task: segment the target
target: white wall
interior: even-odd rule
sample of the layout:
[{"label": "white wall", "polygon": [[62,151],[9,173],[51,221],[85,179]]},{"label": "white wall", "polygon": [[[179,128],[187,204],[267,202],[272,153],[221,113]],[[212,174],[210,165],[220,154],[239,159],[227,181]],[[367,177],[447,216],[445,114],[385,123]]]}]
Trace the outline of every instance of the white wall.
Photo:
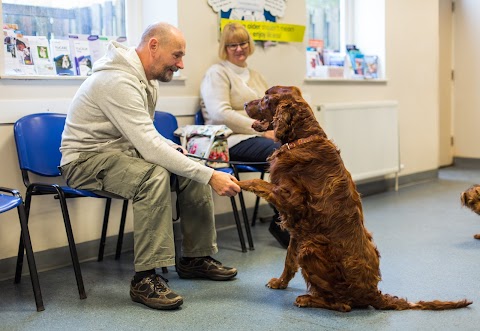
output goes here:
[{"label": "white wall", "polygon": [[[313,83],[304,81],[305,67],[305,45],[298,43],[279,44],[269,49],[258,48],[249,61],[249,65],[263,73],[270,84],[297,85],[309,96],[312,104],[385,100],[398,100],[399,104],[401,159],[406,168],[400,175],[405,175],[438,169],[438,157],[438,0],[385,0],[385,26],[387,77],[389,81],[385,84],[342,83]],[[187,52],[183,74],[187,80],[162,85],[159,97],[195,97],[199,95],[199,84],[206,69],[217,60],[218,17],[205,1],[178,0],[178,25],[183,31],[187,40]],[[66,241],[57,201],[47,197],[36,197],[32,209],[32,241],[36,251],[65,245]],[[0,80],[0,104],[4,100],[38,98],[72,98],[81,81],[46,81]],[[103,208],[102,201],[89,200],[71,202],[72,221],[77,243],[99,238]],[[17,165],[11,125],[0,125],[0,151],[2,158],[0,165],[0,184],[24,189]],[[19,232],[15,214],[2,214],[0,218],[0,259],[15,256]],[[278,22],[294,24],[305,24],[304,0],[288,1],[286,15]],[[117,201],[114,206],[109,235],[115,235],[121,207]],[[217,213],[230,211],[229,204],[224,198],[215,198]],[[126,231],[131,231],[131,212]],[[181,118],[182,122],[192,120]],[[0,109],[3,113],[10,109]],[[252,205],[253,199],[248,203]]]},{"label": "white wall", "polygon": [[[177,0],[126,0],[125,5],[126,5],[127,23],[127,38],[130,45],[137,45],[140,40],[141,35],[144,29],[150,24],[159,21],[167,22],[175,26],[178,26],[178,13]],[[155,7],[155,11],[151,9]]]},{"label": "white wall", "polygon": [[439,0],[439,15],[441,24],[439,26],[439,165],[444,166],[451,165],[453,161],[453,147],[451,143],[451,138],[453,135],[453,116],[452,112],[453,90],[452,75],[453,61],[453,42],[452,44],[453,31],[452,0]]},{"label": "white wall", "polygon": [[456,0],[456,8],[454,16],[455,23],[454,30],[454,65],[455,71],[454,94],[454,135],[455,139],[454,152],[457,157],[480,158],[480,152],[478,134],[478,123],[480,123],[480,109],[479,111],[480,97],[479,91],[480,85],[480,45],[478,42],[478,31],[480,31],[480,2],[475,0]]}]

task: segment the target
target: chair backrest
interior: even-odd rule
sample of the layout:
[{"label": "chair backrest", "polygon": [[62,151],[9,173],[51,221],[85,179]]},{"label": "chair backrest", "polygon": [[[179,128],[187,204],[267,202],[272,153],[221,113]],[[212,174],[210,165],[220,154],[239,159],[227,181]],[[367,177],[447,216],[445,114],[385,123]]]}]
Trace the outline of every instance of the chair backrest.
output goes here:
[{"label": "chair backrest", "polygon": [[58,167],[60,165],[61,155],[59,148],[61,144],[61,138],[65,123],[66,118],[66,114],[52,113],[38,113],[25,116],[16,121],[14,125],[14,134],[20,168],[23,176],[26,170],[41,176],[53,177],[62,176]]},{"label": "chair backrest", "polygon": [[201,108],[200,111],[199,109],[195,115],[195,125],[204,125],[205,123],[202,112]]},{"label": "chair backrest", "polygon": [[174,131],[178,128],[178,123],[176,117],[172,114],[167,112],[159,111],[155,111],[153,123],[158,132],[164,137],[171,140],[175,143],[181,145],[180,138],[174,135]]},{"label": "chair backrest", "polygon": [[[25,116],[16,121],[14,125],[14,134],[20,168],[22,172],[29,171],[38,175],[52,177],[62,176],[57,166],[60,166],[61,154],[59,148],[61,144],[61,137],[65,124],[66,114],[52,113],[38,113]],[[172,133],[178,128],[178,123],[176,119],[172,114],[165,112],[155,111],[154,124],[156,128],[162,135],[180,145],[180,139]]]}]

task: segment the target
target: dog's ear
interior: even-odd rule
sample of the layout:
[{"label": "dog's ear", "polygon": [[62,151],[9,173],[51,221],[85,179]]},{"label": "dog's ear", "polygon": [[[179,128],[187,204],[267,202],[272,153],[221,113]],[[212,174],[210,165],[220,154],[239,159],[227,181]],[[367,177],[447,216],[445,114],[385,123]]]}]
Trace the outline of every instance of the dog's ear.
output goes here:
[{"label": "dog's ear", "polygon": [[461,203],[462,206],[466,206],[467,204],[467,194],[466,192],[462,192],[460,197]]},{"label": "dog's ear", "polygon": [[274,117],[274,125],[275,135],[278,140],[284,143],[292,141],[291,137],[291,126],[292,116],[291,112],[295,110],[292,109],[292,98],[284,98],[278,103]]},{"label": "dog's ear", "polygon": [[292,89],[292,94],[294,94],[298,96],[302,97],[302,94],[299,88],[295,86],[293,86]]},{"label": "dog's ear", "polygon": [[277,106],[274,121],[275,134],[276,138],[284,143],[290,142],[314,133],[324,136],[326,135],[318,125],[318,123],[315,119],[313,112],[307,103],[301,97],[291,94],[284,95]]}]

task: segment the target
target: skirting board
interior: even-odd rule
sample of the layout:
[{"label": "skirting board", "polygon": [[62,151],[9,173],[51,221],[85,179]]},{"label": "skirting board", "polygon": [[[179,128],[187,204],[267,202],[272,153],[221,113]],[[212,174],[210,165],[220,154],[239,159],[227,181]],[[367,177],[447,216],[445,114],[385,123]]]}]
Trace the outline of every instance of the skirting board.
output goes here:
[{"label": "skirting board", "polygon": [[480,159],[466,158],[460,157],[456,157],[453,159],[453,163],[455,166],[459,166],[469,168],[480,168]]},{"label": "skirting board", "polygon": [[[67,246],[35,253],[35,258],[38,271],[44,271],[71,265],[71,259]],[[395,188],[395,179],[382,179],[380,180],[357,184],[357,189],[363,197],[370,195],[392,190]],[[94,240],[88,242],[77,244],[77,249],[80,261],[96,260],[98,254],[99,240]],[[399,181],[400,187],[403,186],[438,178],[438,170],[433,170],[400,177]],[[15,271],[16,257],[9,258],[0,260],[0,280],[13,279]],[[228,228],[234,227],[233,215],[230,213],[216,215],[216,223],[217,231],[221,231]],[[117,236],[112,236],[107,238],[104,257],[115,255]],[[123,243],[123,251],[129,251],[133,250],[133,232],[125,233]],[[267,215],[271,214],[271,209],[266,203],[259,206],[259,215]],[[25,260],[23,272],[28,275],[28,268]],[[248,215],[252,215],[253,208],[249,208]],[[132,264],[132,273],[133,271],[133,262]],[[480,164],[479,160],[477,164]]]}]

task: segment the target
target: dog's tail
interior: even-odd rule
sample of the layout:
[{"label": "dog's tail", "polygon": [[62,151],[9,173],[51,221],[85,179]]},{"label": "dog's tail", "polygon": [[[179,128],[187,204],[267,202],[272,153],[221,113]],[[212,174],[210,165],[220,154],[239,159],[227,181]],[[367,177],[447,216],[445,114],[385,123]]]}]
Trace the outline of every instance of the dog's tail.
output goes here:
[{"label": "dog's tail", "polygon": [[431,301],[420,301],[415,303],[407,301],[406,299],[400,298],[386,294],[379,293],[378,300],[370,305],[376,309],[383,310],[405,310],[409,309],[418,310],[443,310],[463,308],[469,306],[472,302],[465,299],[457,301],[441,301],[437,300]]}]

